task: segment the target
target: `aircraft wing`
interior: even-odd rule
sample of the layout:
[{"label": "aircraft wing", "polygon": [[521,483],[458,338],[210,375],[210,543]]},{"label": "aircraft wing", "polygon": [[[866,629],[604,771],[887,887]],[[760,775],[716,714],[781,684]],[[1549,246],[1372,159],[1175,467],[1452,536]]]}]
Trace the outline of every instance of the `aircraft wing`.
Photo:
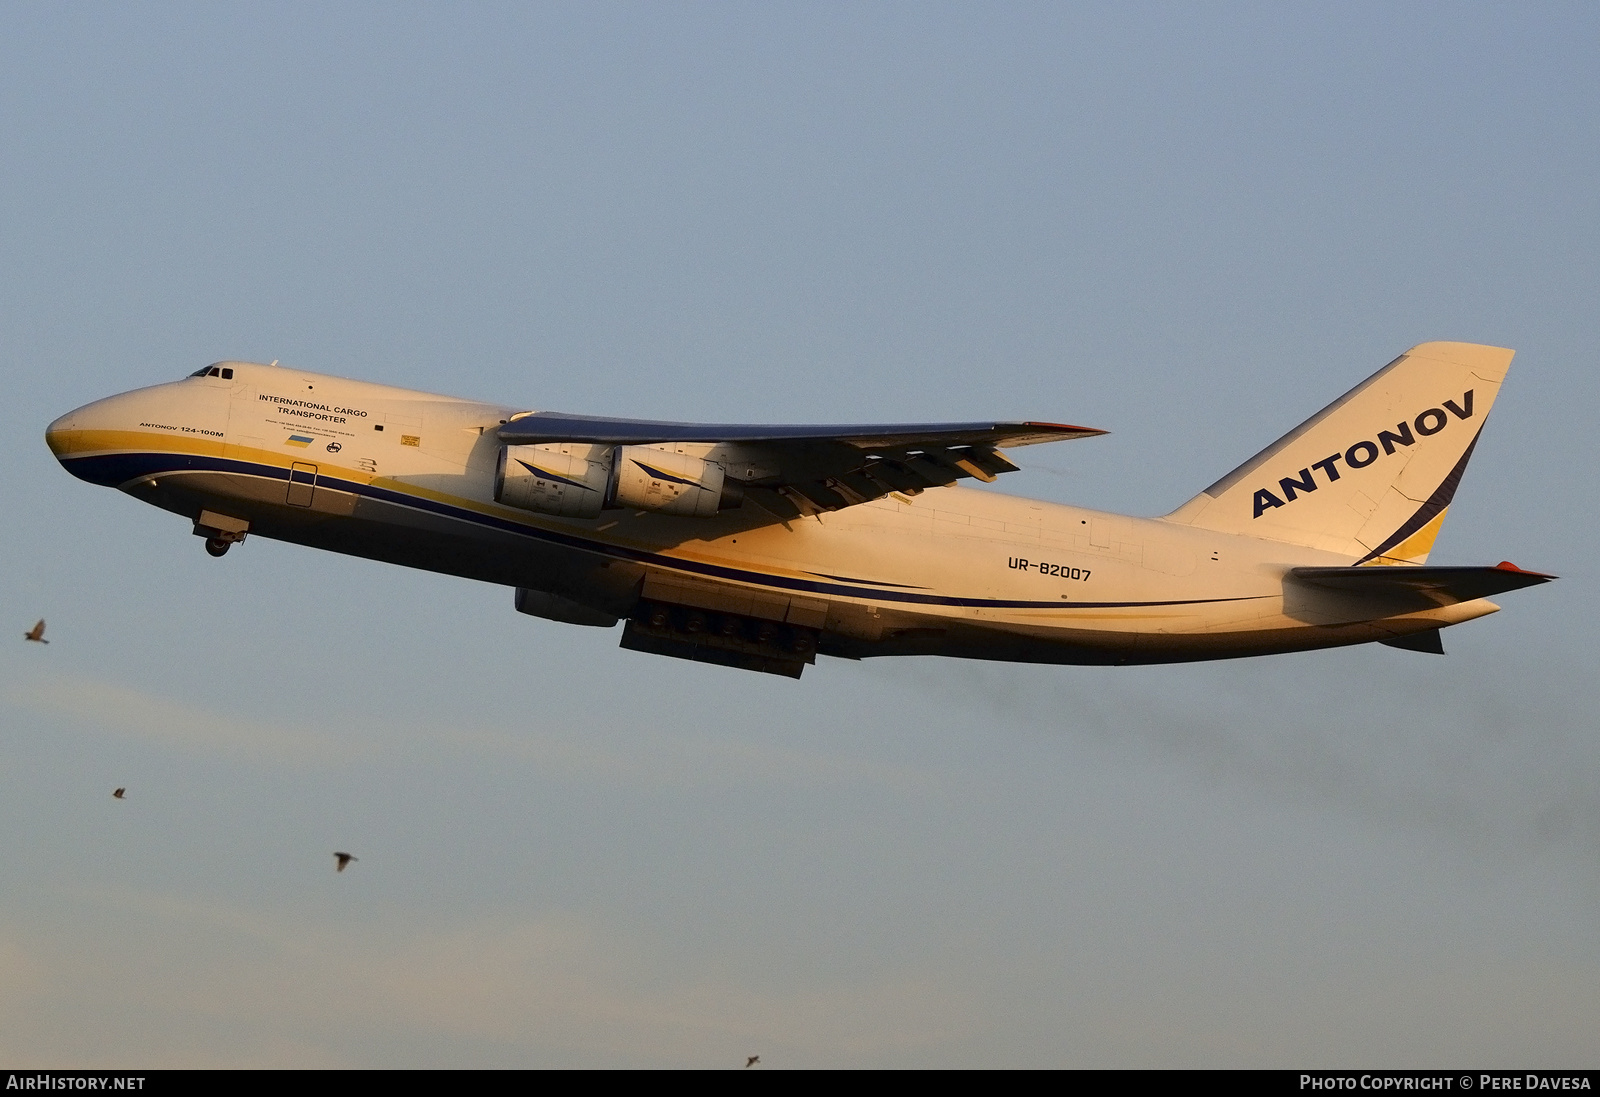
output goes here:
[{"label": "aircraft wing", "polygon": [[625,446],[694,443],[715,445],[736,464],[746,465],[747,474],[739,478],[747,497],[781,518],[835,510],[897,492],[912,494],[969,476],[992,482],[999,474],[1018,470],[999,448],[1089,437],[1106,433],[1098,429],[1039,422],[992,422],[920,424],[801,425],[701,424],[579,416],[555,412],[533,412],[514,418],[499,428],[498,437],[506,445],[581,443]]},{"label": "aircraft wing", "polygon": [[1291,569],[1290,576],[1300,582],[1341,592],[1395,600],[1425,602],[1438,607],[1473,600],[1554,580],[1556,576],[1524,570],[1507,561],[1495,566],[1391,566],[1299,567]]}]

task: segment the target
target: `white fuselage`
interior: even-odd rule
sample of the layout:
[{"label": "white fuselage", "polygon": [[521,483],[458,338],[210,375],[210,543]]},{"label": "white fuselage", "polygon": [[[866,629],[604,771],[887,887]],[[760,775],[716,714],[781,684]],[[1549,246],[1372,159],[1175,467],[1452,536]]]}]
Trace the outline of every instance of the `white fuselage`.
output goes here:
[{"label": "white fuselage", "polygon": [[87,405],[52,423],[47,438],[55,454],[73,473],[194,519],[219,515],[247,526],[250,533],[553,594],[622,617],[642,598],[798,622],[822,631],[824,653],[855,657],[882,654],[937,654],[1053,663],[1136,663],[1241,656],[1383,640],[1478,617],[1497,608],[1483,599],[1383,617],[1361,600],[1285,583],[1292,566],[1352,564],[1353,557],[1271,540],[950,486],[783,521],[750,504],[705,519],[610,509],[591,519],[557,518],[496,503],[497,427],[522,410],[263,365],[229,363],[232,378],[198,377],[138,390]]}]

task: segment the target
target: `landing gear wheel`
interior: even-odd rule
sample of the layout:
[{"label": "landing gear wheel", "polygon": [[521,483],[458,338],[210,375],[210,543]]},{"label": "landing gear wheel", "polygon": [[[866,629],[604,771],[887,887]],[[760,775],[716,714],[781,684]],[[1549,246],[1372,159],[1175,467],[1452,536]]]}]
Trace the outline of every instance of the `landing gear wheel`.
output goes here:
[{"label": "landing gear wheel", "polygon": [[206,551],[213,557],[222,557],[228,550],[232,542],[228,540],[218,537],[207,538],[205,542]]}]

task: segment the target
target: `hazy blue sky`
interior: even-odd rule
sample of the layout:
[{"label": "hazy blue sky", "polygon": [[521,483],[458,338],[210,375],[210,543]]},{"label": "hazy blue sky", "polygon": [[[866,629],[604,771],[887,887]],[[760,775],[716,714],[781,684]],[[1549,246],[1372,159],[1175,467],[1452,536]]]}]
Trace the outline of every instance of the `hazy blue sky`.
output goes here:
[{"label": "hazy blue sky", "polygon": [[[684,1065],[960,1065],[1593,1066],[1600,1024],[1600,736],[1593,451],[1600,405],[1600,12],[1591,4],[8,5],[0,17],[0,448],[6,467],[0,660],[0,1062],[18,1065]],[[1000,489],[1134,513],[1163,513],[1410,345],[1436,338],[1494,343],[1520,352],[1435,551],[1436,563],[1516,563],[1561,574],[1560,584],[1504,596],[1502,614],[1447,631],[1445,659],[1377,647],[1176,668],[1033,668],[940,661],[821,661],[800,683],[616,650],[616,634],[516,615],[509,591],[260,540],[213,561],[181,519],[70,478],[43,446],[44,425],[69,408],[233,356],[547,409],[648,417],[819,420],[1034,418],[1099,425],[1109,437],[1037,450]],[[19,637],[44,614],[51,646]],[[336,877],[330,850],[362,858]]]}]

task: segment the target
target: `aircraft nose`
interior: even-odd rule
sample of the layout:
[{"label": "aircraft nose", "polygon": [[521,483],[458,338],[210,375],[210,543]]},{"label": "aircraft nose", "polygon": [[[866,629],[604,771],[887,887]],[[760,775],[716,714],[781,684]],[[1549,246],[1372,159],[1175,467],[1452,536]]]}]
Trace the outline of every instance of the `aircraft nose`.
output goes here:
[{"label": "aircraft nose", "polygon": [[77,409],[59,417],[49,424],[45,433],[45,440],[52,452],[59,460],[71,452],[73,437],[76,431],[76,419],[81,409]]},{"label": "aircraft nose", "polygon": [[97,400],[70,411],[51,422],[45,430],[45,440],[55,457],[74,475],[82,476],[80,457],[87,452],[104,447],[105,431],[127,430],[131,415],[136,414],[136,404],[131,393]]}]

